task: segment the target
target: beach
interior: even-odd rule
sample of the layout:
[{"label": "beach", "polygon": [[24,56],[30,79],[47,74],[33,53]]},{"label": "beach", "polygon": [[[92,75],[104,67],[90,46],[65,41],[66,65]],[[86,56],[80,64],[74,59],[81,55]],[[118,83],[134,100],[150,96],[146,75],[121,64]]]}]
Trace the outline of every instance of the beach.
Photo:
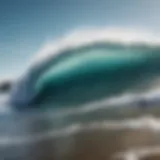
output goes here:
[{"label": "beach", "polygon": [[[61,120],[53,119],[51,115],[43,115],[43,118],[39,116],[33,118],[31,117],[14,126],[13,124],[20,118],[14,117],[12,120],[12,130],[10,127],[10,132],[6,133],[3,132],[3,136],[1,136],[0,155],[0,159],[27,160],[97,160],[102,159],[107,160],[150,160],[156,160],[160,158],[160,122],[158,116],[159,113],[156,111],[149,114],[150,109],[140,112],[136,109],[129,112],[126,109],[127,114],[124,112],[119,112],[118,116],[114,114],[106,119],[101,120],[85,119],[85,115],[87,118],[91,113],[87,113],[82,115],[67,117],[69,124],[66,121],[66,119]],[[4,140],[2,145],[2,137],[7,137],[8,133],[8,140]],[[102,116],[101,111],[96,111],[97,115]],[[16,127],[21,128],[21,131],[16,129]],[[59,123],[55,130],[53,127],[58,124]],[[93,112],[93,117],[96,118]]]}]

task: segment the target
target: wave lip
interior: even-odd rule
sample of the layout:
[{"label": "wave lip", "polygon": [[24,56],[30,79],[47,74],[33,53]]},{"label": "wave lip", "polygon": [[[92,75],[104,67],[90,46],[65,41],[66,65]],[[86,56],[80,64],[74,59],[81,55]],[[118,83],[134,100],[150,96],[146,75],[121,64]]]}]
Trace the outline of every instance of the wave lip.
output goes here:
[{"label": "wave lip", "polygon": [[118,44],[116,43],[126,46],[135,45],[139,46],[139,45],[152,47],[155,46],[160,46],[160,39],[153,34],[153,33],[141,31],[133,29],[112,28],[88,28],[90,29],[76,30],[74,31],[69,34],[68,34],[63,37],[58,39],[57,41],[49,42],[43,46],[40,50],[32,60],[32,64],[33,64],[37,63],[45,58],[52,56],[55,56],[59,54],[63,54],[64,49],[65,50],[70,50],[88,45],[92,45],[98,43],[109,43]]}]

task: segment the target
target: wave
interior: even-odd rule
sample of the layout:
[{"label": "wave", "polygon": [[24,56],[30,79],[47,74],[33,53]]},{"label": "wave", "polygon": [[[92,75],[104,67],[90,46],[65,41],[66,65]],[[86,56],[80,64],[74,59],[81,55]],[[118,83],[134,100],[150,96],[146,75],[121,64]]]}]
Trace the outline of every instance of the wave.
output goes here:
[{"label": "wave", "polygon": [[[159,82],[159,41],[152,36],[144,34],[139,38],[142,33],[133,32],[129,33],[109,29],[111,30],[91,30],[74,32],[52,44],[45,46],[31,63],[28,69],[12,86],[11,93],[0,96],[0,113],[11,111],[9,115],[1,115],[0,132],[0,147],[11,148],[28,146],[47,140],[47,141],[53,138],[60,139],[60,144],[64,137],[69,141],[76,135],[88,131],[107,131],[120,134],[119,131],[124,130],[136,132],[138,136],[140,130],[148,131],[157,135],[160,130],[160,119],[155,116],[143,116],[149,113],[145,110],[151,107],[150,113],[160,114],[152,107],[156,106],[159,110],[160,95]],[[160,147],[155,145],[148,147],[132,148],[128,150],[121,150],[112,157],[130,159],[142,158],[149,155],[159,153]],[[24,112],[20,114],[16,110],[11,110],[10,106],[15,107],[19,109],[32,108],[32,112]],[[45,108],[45,110],[39,110],[34,113],[34,107],[38,108]],[[46,110],[47,107],[54,108],[59,108],[56,110]],[[142,113],[137,116],[135,112]],[[62,150],[65,146],[62,142],[63,147],[59,150]],[[14,155],[18,154],[14,151]],[[19,130],[16,128],[22,128]],[[134,136],[131,132],[132,137]]]},{"label": "wave", "polygon": [[72,33],[58,40],[42,49],[37,57],[32,61],[31,65],[21,78],[17,82],[12,89],[10,96],[10,103],[21,108],[26,107],[43,107],[49,106],[54,108],[58,107],[73,106],[78,106],[95,101],[112,97],[115,97],[122,94],[136,92],[143,92],[149,89],[150,85],[152,85],[153,81],[159,77],[160,63],[159,64],[160,58],[160,41],[152,35],[140,34],[139,33],[115,30],[92,30],[81,31]]}]

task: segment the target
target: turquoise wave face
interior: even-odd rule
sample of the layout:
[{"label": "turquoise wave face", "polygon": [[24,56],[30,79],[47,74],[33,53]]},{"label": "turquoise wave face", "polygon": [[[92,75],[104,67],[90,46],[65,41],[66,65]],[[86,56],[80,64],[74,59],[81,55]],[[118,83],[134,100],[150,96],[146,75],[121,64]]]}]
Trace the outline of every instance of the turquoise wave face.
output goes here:
[{"label": "turquoise wave face", "polygon": [[[18,92],[15,94],[19,96],[18,100],[24,100],[22,105],[27,104],[31,104],[34,106],[41,107],[45,106],[54,107],[75,106],[108,97],[123,93],[128,90],[133,89],[137,87],[142,86],[152,80],[159,75],[160,64],[159,63],[159,48],[154,48],[142,46],[133,46],[127,47],[120,45],[97,44],[99,45],[84,46],[76,49],[62,51],[64,52],[56,56],[49,57],[45,62],[37,66],[35,65],[28,73],[24,79],[19,86]],[[25,90],[24,90],[22,86],[25,86]],[[21,95],[25,95],[22,97],[21,99]],[[14,103],[18,103],[15,100]]]}]

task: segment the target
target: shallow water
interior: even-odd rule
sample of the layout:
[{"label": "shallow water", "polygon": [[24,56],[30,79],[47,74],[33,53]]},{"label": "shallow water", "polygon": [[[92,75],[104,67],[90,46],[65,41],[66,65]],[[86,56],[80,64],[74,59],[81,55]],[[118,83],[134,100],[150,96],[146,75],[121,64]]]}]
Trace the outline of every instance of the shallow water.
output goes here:
[{"label": "shallow water", "polygon": [[0,130],[0,159],[15,160],[55,160],[59,159],[70,160],[80,160],[118,159],[136,160],[139,159],[159,159],[160,155],[160,120],[159,116],[160,114],[159,107],[155,106],[146,108],[141,108],[138,106],[132,107],[126,106],[118,108],[117,106],[107,107],[103,106],[98,108],[75,110],[55,111],[51,110],[40,112],[34,111],[36,112],[14,113],[10,113],[1,115]]}]

